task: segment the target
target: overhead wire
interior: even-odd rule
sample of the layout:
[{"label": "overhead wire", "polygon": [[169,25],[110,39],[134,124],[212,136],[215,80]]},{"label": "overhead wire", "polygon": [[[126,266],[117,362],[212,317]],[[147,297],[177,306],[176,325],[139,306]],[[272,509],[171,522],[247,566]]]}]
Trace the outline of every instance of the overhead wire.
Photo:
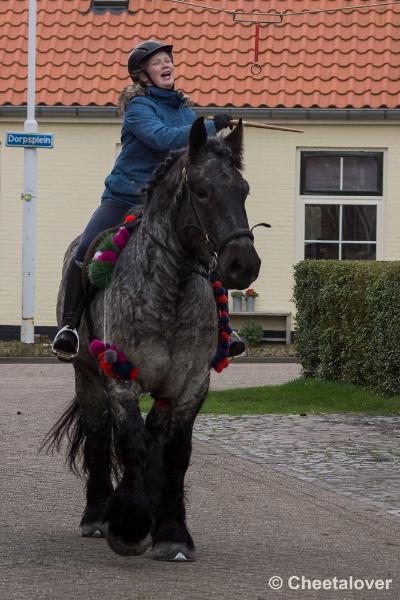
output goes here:
[{"label": "overhead wire", "polygon": [[346,6],[318,9],[308,9],[300,11],[289,10],[281,11],[273,10],[262,12],[258,11],[250,12],[246,12],[242,10],[230,10],[226,8],[220,8],[186,0],[167,0],[173,3],[217,13],[230,15],[235,23],[247,23],[255,25],[255,35],[254,62],[251,68],[252,75],[257,75],[261,73],[262,67],[258,62],[259,54],[260,26],[270,24],[282,24],[285,18],[323,13],[335,13],[342,12],[348,14],[357,11],[376,10],[381,7],[386,7],[400,4],[400,0],[386,0],[382,2],[376,2],[360,5]]},{"label": "overhead wire", "polygon": [[[372,3],[361,5],[349,6],[321,9],[314,9],[299,11],[288,10],[284,11],[247,12],[240,10],[232,10],[201,4],[187,0],[167,0],[174,3],[181,4],[213,12],[229,14],[235,22],[248,22],[253,23],[257,22],[261,24],[263,22],[252,18],[257,17],[279,17],[282,22],[285,17],[300,16],[310,14],[326,13],[349,12],[360,10],[375,9],[378,7],[400,4],[400,0],[390,0],[383,2]],[[242,16],[247,17],[245,20],[241,18]]]}]

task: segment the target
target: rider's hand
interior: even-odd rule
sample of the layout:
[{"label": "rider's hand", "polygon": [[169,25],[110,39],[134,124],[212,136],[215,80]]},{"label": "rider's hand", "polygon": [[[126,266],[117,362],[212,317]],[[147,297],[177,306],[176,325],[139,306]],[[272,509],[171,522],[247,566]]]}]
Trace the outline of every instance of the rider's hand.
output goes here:
[{"label": "rider's hand", "polygon": [[229,127],[230,130],[232,130],[234,125],[231,118],[228,114],[218,114],[213,117],[213,120],[216,130],[218,132],[223,129]]}]

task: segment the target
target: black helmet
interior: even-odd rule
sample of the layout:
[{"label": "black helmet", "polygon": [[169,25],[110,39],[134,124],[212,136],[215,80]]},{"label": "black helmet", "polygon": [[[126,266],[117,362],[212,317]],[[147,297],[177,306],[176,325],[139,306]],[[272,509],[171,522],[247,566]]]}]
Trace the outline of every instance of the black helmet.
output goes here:
[{"label": "black helmet", "polygon": [[163,51],[167,52],[172,58],[173,47],[172,45],[164,44],[155,40],[149,40],[141,43],[132,50],[128,58],[128,70],[129,74],[133,75],[138,67],[142,67],[144,62],[148,60],[152,56],[157,53]]}]

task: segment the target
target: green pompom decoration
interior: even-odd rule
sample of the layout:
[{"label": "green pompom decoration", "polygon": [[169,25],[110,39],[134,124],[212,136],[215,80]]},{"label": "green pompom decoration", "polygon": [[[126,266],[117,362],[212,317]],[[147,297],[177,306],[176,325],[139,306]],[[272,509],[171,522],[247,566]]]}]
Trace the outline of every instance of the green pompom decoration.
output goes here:
[{"label": "green pompom decoration", "polygon": [[100,289],[104,289],[110,285],[114,268],[114,264],[108,261],[104,262],[95,260],[90,263],[89,268],[89,277],[91,284]]},{"label": "green pompom decoration", "polygon": [[121,252],[120,251],[118,247],[113,241],[113,233],[108,233],[103,239],[99,245],[96,251],[97,252],[101,252],[106,250],[110,250],[114,251],[117,255]]},{"label": "green pompom decoration", "polygon": [[[114,262],[108,261],[101,261],[93,258],[88,268],[90,282],[96,287],[100,289],[104,289],[110,285],[115,264]],[[117,245],[113,241],[113,234],[109,233],[104,238],[99,245],[95,253],[110,250],[118,256],[120,251]]]}]

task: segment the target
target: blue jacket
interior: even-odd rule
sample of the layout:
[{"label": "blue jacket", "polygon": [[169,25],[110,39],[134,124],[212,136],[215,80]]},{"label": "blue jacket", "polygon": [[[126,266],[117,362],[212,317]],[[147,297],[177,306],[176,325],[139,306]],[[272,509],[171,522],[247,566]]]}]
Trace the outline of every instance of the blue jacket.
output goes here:
[{"label": "blue jacket", "polygon": [[[147,182],[155,167],[162,162],[171,150],[181,149],[187,145],[191,126],[196,118],[195,112],[186,106],[182,93],[172,90],[166,90],[156,87],[148,87],[145,96],[135,96],[129,103],[124,115],[121,135],[122,149],[110,174],[105,181],[105,189],[101,202],[111,200],[128,207],[139,202],[140,190]],[[208,121],[206,127],[209,135],[215,135],[216,131],[213,121]]]}]

